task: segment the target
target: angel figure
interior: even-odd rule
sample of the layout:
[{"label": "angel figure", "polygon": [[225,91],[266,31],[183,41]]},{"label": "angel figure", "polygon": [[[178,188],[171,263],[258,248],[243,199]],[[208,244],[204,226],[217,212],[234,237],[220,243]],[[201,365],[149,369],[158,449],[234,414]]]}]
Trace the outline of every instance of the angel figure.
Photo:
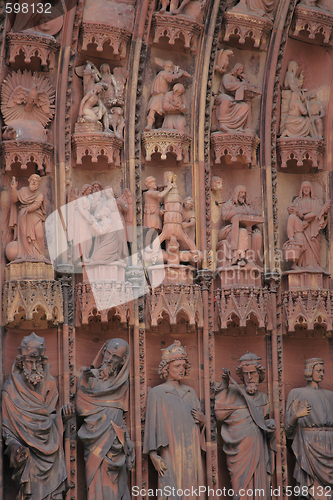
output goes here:
[{"label": "angel figure", "polygon": [[89,61],[87,61],[86,65],[79,66],[75,68],[75,73],[81,78],[83,78],[83,83],[84,95],[94,88],[95,84],[99,82],[102,78],[101,73],[93,63]]}]

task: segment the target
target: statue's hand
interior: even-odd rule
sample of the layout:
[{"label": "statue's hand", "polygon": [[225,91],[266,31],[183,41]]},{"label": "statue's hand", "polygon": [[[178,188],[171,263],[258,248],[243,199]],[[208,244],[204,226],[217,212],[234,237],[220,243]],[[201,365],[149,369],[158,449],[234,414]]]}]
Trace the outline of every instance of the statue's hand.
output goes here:
[{"label": "statue's hand", "polygon": [[226,369],[227,368],[222,368],[222,380],[229,382],[230,376],[230,370]]},{"label": "statue's hand", "polygon": [[73,404],[71,403],[68,404],[63,406],[61,410],[62,412],[62,417],[63,423],[67,422],[69,419],[75,416],[75,408]]},{"label": "statue's hand", "polygon": [[128,438],[127,440],[127,448],[126,465],[128,470],[132,470],[135,464],[135,455],[134,448],[132,443]]},{"label": "statue's hand", "polygon": [[30,453],[29,448],[28,448],[24,446],[19,446],[17,449],[16,447],[14,461],[17,465],[18,467],[25,463],[29,457]]},{"label": "statue's hand", "polygon": [[273,436],[275,431],[276,431],[276,424],[274,419],[269,419],[265,421],[266,426],[271,432],[270,431],[269,436]]},{"label": "statue's hand", "polygon": [[83,377],[87,380],[90,378],[96,378],[94,374],[90,368],[85,368],[82,373]]},{"label": "statue's hand", "polygon": [[13,189],[17,189],[18,184],[15,177],[13,175],[11,183],[11,188]]},{"label": "statue's hand", "polygon": [[191,412],[193,419],[194,417],[195,422],[201,426],[204,425],[205,421],[205,417],[203,413],[200,410],[196,409],[192,409]]},{"label": "statue's hand", "polygon": [[28,211],[28,207],[23,207],[20,212],[20,214],[23,218],[24,217],[27,215]]},{"label": "statue's hand", "polygon": [[164,476],[165,472],[168,468],[167,465],[163,459],[156,453],[157,454],[151,454],[150,456],[153,464],[159,476]]},{"label": "statue's hand", "polygon": [[296,417],[297,419],[309,415],[311,411],[311,405],[308,404],[307,400],[300,402],[298,409],[296,412]]}]

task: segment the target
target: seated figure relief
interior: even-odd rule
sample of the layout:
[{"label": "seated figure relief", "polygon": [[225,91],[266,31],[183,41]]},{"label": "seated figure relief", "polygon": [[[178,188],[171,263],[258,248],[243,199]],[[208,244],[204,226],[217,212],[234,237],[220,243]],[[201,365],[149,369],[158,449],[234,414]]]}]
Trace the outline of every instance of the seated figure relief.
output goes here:
[{"label": "seated figure relief", "polygon": [[221,217],[223,225],[218,234],[217,253],[217,266],[239,265],[244,266],[248,263],[254,264],[262,266],[262,249],[263,245],[262,232],[260,227],[264,220],[260,213],[256,211],[251,207],[245,186],[237,185],[231,198],[226,202],[222,204],[221,211]]},{"label": "seated figure relief", "polygon": [[250,13],[261,17],[267,17],[272,18],[272,14],[275,4],[275,0],[240,0],[238,4],[231,9],[230,8],[230,12]]},{"label": "seated figure relief", "polygon": [[330,200],[323,204],[318,198],[314,196],[312,185],[309,181],[304,181],[301,185],[299,194],[288,207],[287,235],[288,239],[283,246],[284,258],[288,261],[292,261],[292,269],[297,270],[301,269],[308,270],[322,270],[320,263],[321,237],[321,230],[326,227],[328,220],[328,215],[330,208]]}]

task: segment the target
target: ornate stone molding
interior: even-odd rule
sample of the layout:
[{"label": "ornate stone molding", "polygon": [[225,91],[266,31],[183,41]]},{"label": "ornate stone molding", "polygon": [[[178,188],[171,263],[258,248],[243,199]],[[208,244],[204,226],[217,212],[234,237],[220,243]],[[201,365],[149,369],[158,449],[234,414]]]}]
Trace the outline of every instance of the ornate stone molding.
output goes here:
[{"label": "ornate stone molding", "polygon": [[77,123],[75,126],[75,132],[72,137],[72,145],[73,147],[77,165],[82,165],[82,161],[84,157],[91,156],[91,162],[97,164],[99,155],[107,158],[109,166],[116,168],[121,166],[120,161],[120,154],[123,143],[123,139],[121,139],[111,132],[110,133],[104,132],[89,132],[89,126],[96,124]]},{"label": "ornate stone molding", "polygon": [[332,320],[333,298],[331,292],[328,290],[320,290],[303,290],[284,292],[282,294],[283,308],[283,312],[288,332],[294,332],[297,326],[304,329],[304,327],[308,330],[312,330],[317,326],[326,327],[326,332],[327,336],[331,336],[332,326]]},{"label": "ornate stone molding", "polygon": [[17,327],[22,320],[34,320],[34,315],[38,313],[38,309],[41,309],[46,316],[46,320],[51,322],[55,325],[64,322],[63,313],[63,297],[60,283],[55,280],[47,280],[28,280],[6,281],[3,288],[3,316],[4,324]]},{"label": "ornate stone molding", "polygon": [[282,168],[287,168],[287,161],[296,160],[298,168],[304,165],[304,161],[309,161],[312,163],[312,167],[322,169],[322,160],[325,149],[324,143],[322,140],[314,139],[310,138],[301,138],[297,139],[289,138],[283,138],[277,139],[277,150],[280,155],[280,164]]},{"label": "ornate stone molding", "polygon": [[333,18],[333,13],[317,8],[310,8],[303,5],[298,5],[295,10],[292,24],[290,32],[290,36],[294,38],[298,38],[309,43],[321,44],[322,45],[332,44]]},{"label": "ornate stone molding", "polygon": [[81,25],[82,46],[81,51],[87,51],[89,43],[97,45],[96,51],[100,53],[104,51],[104,44],[108,42],[112,48],[114,56],[121,59],[125,59],[127,56],[127,52],[131,36],[131,32],[108,24],[100,23],[91,23],[83,21]]},{"label": "ornate stone molding", "polygon": [[256,318],[260,329],[272,330],[273,326],[272,318],[270,314],[270,295],[267,288],[261,288],[255,288],[233,289],[230,290],[216,289],[214,295],[217,320],[216,330],[219,324],[220,329],[224,330],[228,328],[228,323],[235,315],[239,320],[239,326],[244,329],[252,314]]},{"label": "ornate stone molding", "polygon": [[231,42],[229,37],[238,37],[237,43],[244,44],[247,38],[254,42],[254,46],[253,47],[263,51],[266,48],[269,35],[273,27],[273,23],[269,19],[247,14],[238,13],[228,11],[223,18],[223,42]]},{"label": "ornate stone molding", "polygon": [[[253,133],[246,132],[242,133],[235,133],[231,134],[220,132],[213,132],[211,135],[211,145],[214,151],[215,163],[220,164],[222,157],[231,156],[231,162],[241,161],[249,166],[256,163],[256,150],[260,142],[257,136]],[[245,160],[241,157],[245,157]]]},{"label": "ornate stone molding", "polygon": [[39,171],[44,171],[49,174],[52,170],[51,168],[53,153],[53,147],[50,143],[24,140],[9,140],[1,142],[1,151],[3,160],[3,164],[6,171],[10,171],[14,163],[21,163],[21,170],[26,170],[28,163],[32,162],[36,164]]},{"label": "ornate stone molding", "polygon": [[154,29],[154,36],[153,43],[158,44],[161,37],[168,37],[170,45],[174,45],[176,40],[183,36],[184,42],[184,49],[191,49],[191,53],[195,53],[197,49],[197,41],[203,29],[203,25],[188,17],[180,14],[173,16],[169,14],[154,13],[152,21],[152,26]]},{"label": "ornate stone molding", "polygon": [[75,288],[76,320],[76,326],[88,324],[93,317],[98,317],[103,324],[109,322],[109,312],[113,309],[116,316],[120,318],[120,323],[127,324],[127,319],[130,325],[134,325],[134,315],[133,294],[131,284],[127,282],[122,282],[110,281],[112,282],[78,283]]},{"label": "ornate stone molding", "polygon": [[10,64],[15,63],[15,59],[20,53],[21,50],[24,55],[24,62],[27,64],[31,63],[31,58],[35,57],[39,58],[43,67],[51,70],[55,68],[56,54],[59,46],[54,37],[48,34],[44,34],[35,32],[23,31],[25,32],[9,32],[7,35],[7,44],[9,60]]},{"label": "ornate stone molding", "polygon": [[150,318],[150,323],[152,327],[158,327],[158,320],[163,318],[163,313],[168,314],[170,325],[177,325],[177,315],[182,312],[187,316],[190,326],[194,327],[196,323],[199,328],[204,327],[203,316],[203,307],[201,289],[200,285],[162,285],[154,289],[150,288],[150,292],[147,296],[147,305]]},{"label": "ornate stone molding", "polygon": [[176,131],[164,129],[156,129],[156,130],[142,133],[142,143],[145,148],[146,153],[145,160],[150,162],[152,154],[156,152],[161,154],[161,160],[167,160],[167,153],[173,154],[178,162],[189,163],[189,149],[191,141],[190,135],[185,132]]}]

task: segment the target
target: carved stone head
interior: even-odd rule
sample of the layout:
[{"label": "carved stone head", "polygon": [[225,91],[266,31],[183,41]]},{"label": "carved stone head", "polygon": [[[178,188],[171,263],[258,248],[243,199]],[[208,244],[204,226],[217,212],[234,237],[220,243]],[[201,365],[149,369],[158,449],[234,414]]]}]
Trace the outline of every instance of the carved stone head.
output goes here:
[{"label": "carved stone head", "polygon": [[188,375],[191,367],[191,363],[189,362],[187,353],[185,347],[182,346],[180,341],[175,340],[175,342],[167,348],[162,350],[162,361],[160,362],[158,372],[161,378],[168,378],[168,373],[169,363],[179,360],[185,360],[185,372],[184,376]]},{"label": "carved stone head", "polygon": [[127,342],[122,339],[117,338],[109,340],[105,345],[103,352],[103,361],[101,366],[99,370],[101,379],[106,380],[109,376],[113,375],[117,375],[120,371],[125,362],[126,358],[129,353],[129,346]]},{"label": "carved stone head", "polygon": [[[313,380],[313,376],[314,368],[318,365],[320,365],[323,369],[324,365],[324,360],[321,358],[312,358],[305,360],[304,377],[304,379],[309,382]],[[322,377],[321,381],[324,378]]]},{"label": "carved stone head", "polygon": [[48,358],[44,355],[46,348],[44,338],[38,336],[33,332],[28,336],[24,337],[19,348],[18,347],[20,353],[16,358],[16,365],[20,371],[23,371],[25,377],[28,382],[34,386],[43,380],[44,376],[44,368]]},{"label": "carved stone head", "polygon": [[246,387],[246,391],[250,394],[254,394],[258,389],[258,384],[264,381],[265,375],[265,369],[261,363],[261,358],[254,354],[247,351],[239,360],[240,364],[236,369],[236,373],[240,378]]},{"label": "carved stone head", "polygon": [[36,191],[39,187],[41,181],[41,177],[37,174],[34,174],[30,176],[28,180],[29,184],[29,187],[30,191]]}]

